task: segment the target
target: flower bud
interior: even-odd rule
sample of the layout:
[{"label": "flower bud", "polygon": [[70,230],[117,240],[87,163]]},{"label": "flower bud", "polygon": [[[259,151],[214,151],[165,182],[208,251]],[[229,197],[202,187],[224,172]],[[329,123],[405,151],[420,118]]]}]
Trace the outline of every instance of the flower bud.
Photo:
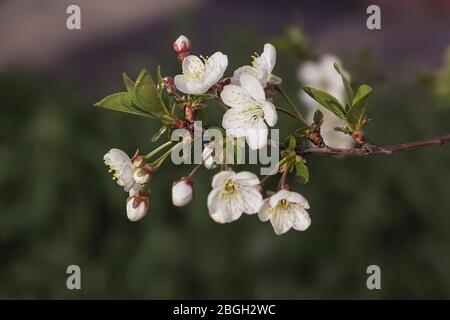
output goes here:
[{"label": "flower bud", "polygon": [[192,179],[188,177],[186,177],[174,182],[172,188],[172,200],[174,205],[179,207],[183,206],[187,204],[192,200],[194,196],[193,183]]},{"label": "flower bud", "polygon": [[133,174],[133,177],[136,182],[140,184],[144,184],[148,182],[155,171],[155,169],[153,165],[149,164],[145,164],[145,165],[141,167],[136,169]]},{"label": "flower bud", "polygon": [[177,55],[180,62],[182,62],[185,57],[188,56],[191,48],[191,43],[189,39],[185,36],[184,35],[180,35],[173,44],[173,49]]},{"label": "flower bud", "polygon": [[[148,211],[149,203],[149,197],[147,196],[142,196],[137,193],[137,194],[130,196],[127,200],[126,211],[127,209],[127,216],[130,221],[137,221],[143,218],[147,212]],[[131,191],[129,195],[133,194]]]},{"label": "flower bud", "polygon": [[169,76],[167,76],[162,79],[164,87],[169,95],[172,95],[176,90],[176,89],[173,78]]},{"label": "flower bud", "polygon": [[134,156],[131,160],[133,164],[136,168],[141,167],[146,161],[146,159],[141,155],[136,155],[138,156]]}]

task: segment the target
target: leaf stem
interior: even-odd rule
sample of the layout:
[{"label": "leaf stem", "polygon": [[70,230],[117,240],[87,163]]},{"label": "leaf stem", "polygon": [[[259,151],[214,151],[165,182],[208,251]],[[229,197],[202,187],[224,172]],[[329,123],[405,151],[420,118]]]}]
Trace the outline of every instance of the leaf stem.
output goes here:
[{"label": "leaf stem", "polygon": [[160,157],[152,163],[153,165],[156,169],[160,167],[160,166],[164,161],[171,153],[172,151],[178,144],[175,145],[167,151]]},{"label": "leaf stem", "polygon": [[302,122],[304,121],[300,118],[294,113],[290,111],[280,107],[276,107],[276,111],[277,110],[286,114],[292,117],[301,122]]},{"label": "leaf stem", "polygon": [[281,95],[286,101],[296,114],[299,120],[305,124],[306,125],[308,125],[307,121],[305,119],[300,112],[298,108],[292,101],[285,91],[283,90],[281,86],[277,85],[275,88]]},{"label": "leaf stem", "polygon": [[146,155],[145,154],[144,158],[149,159],[163,149],[168,146],[172,144],[173,142],[171,141],[169,141],[165,143],[155,149]]},{"label": "leaf stem", "polygon": [[203,165],[204,164],[197,164],[193,169],[188,176],[188,177],[192,177]]}]

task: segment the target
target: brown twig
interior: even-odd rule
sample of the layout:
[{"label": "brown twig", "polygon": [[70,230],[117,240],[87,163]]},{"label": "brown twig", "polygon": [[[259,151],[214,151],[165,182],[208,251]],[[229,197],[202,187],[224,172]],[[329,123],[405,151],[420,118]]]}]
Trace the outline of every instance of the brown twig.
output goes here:
[{"label": "brown twig", "polygon": [[450,134],[417,141],[400,144],[384,146],[376,146],[368,145],[364,148],[360,148],[344,149],[328,147],[297,146],[296,149],[297,153],[301,155],[323,155],[327,156],[350,157],[363,157],[371,155],[380,154],[387,155],[400,152],[414,149],[432,145],[442,145],[450,140]]}]

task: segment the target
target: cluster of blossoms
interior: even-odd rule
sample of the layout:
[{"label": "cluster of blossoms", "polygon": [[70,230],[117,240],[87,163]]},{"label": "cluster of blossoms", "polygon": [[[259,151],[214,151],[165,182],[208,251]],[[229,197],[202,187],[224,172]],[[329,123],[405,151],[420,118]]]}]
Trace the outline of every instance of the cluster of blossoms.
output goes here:
[{"label": "cluster of blossoms", "polygon": [[[218,223],[230,223],[240,218],[244,214],[257,214],[261,221],[270,221],[276,234],[280,235],[292,229],[303,231],[311,224],[308,201],[299,193],[291,191],[286,179],[292,171],[306,183],[309,177],[303,154],[298,152],[298,147],[311,145],[326,148],[322,133],[328,145],[342,147],[342,140],[333,140],[336,133],[327,127],[321,131],[321,125],[325,123],[330,128],[347,124],[347,127],[338,129],[363,141],[360,128],[366,121],[363,112],[358,113],[360,100],[364,99],[367,87],[356,95],[355,102],[342,106],[338,100],[343,100],[343,90],[337,79],[349,82],[346,76],[335,64],[336,69],[332,72],[336,57],[326,57],[317,63],[310,62],[303,65],[298,74],[303,83],[330,91],[336,98],[309,87],[307,92],[314,100],[302,95],[301,99],[312,109],[317,109],[305,120],[281,87],[282,80],[272,73],[276,63],[276,48],[269,43],[265,44],[262,54],[252,56],[251,65],[245,65],[234,71],[232,77],[224,77],[228,64],[228,56],[218,51],[209,57],[191,55],[191,42],[186,36],[180,36],[172,45],[182,67],[182,73],[173,77],[161,77],[158,69],[158,83],[157,87],[147,72],[141,72],[135,83],[124,75],[127,91],[112,95],[100,101],[97,105],[103,107],[159,119],[163,124],[154,141],[165,131],[185,130],[181,142],[168,141],[146,155],[141,155],[138,150],[132,158],[119,149],[111,149],[103,158],[113,175],[113,179],[129,193],[126,206],[127,216],[132,221],[140,220],[149,209],[149,181],[162,163],[179,146],[189,150],[195,140],[203,138],[204,131],[195,129],[195,125],[200,118],[200,112],[207,107],[206,102],[213,99],[225,109],[221,127],[232,140],[233,147],[245,142],[251,150],[259,150],[269,145],[276,145],[281,156],[275,171],[281,175],[277,189],[273,191],[263,190],[268,176],[261,180],[256,174],[247,171],[235,172],[229,164],[223,145],[215,140],[203,145],[202,162],[195,167],[190,174],[174,182],[172,186],[172,201],[175,206],[184,206],[191,202],[194,196],[194,175],[201,166],[211,170],[219,170],[212,179],[212,189],[207,198],[207,205],[210,217]],[[301,127],[283,143],[269,139],[269,128],[276,126],[278,119],[278,111],[285,113],[302,123]],[[293,112],[274,105],[274,96],[281,95],[292,108]],[[169,150],[155,160],[150,159],[169,146]],[[347,147],[354,143],[351,138],[346,143]]]}]

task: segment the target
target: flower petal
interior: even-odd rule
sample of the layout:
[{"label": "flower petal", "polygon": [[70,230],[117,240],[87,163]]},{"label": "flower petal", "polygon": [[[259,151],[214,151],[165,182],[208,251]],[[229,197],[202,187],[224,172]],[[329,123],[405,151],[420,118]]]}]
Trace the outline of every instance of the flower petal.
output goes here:
[{"label": "flower petal", "polygon": [[253,126],[246,131],[246,141],[250,148],[254,150],[260,149],[260,148],[264,147],[267,143],[268,134],[268,130],[267,126],[261,118],[259,118]]},{"label": "flower petal", "polygon": [[236,195],[225,195],[221,194],[218,198],[217,204],[215,208],[218,210],[212,211],[210,209],[210,215],[212,219],[219,223],[229,223],[234,221],[238,219],[242,216],[244,205],[240,198]]},{"label": "flower petal", "polygon": [[205,73],[205,66],[202,60],[198,57],[193,55],[189,55],[183,60],[182,64],[182,68],[184,75],[185,75],[189,78],[191,76],[199,75],[201,80],[202,79]]},{"label": "flower petal", "polygon": [[248,94],[251,97],[255,100],[260,101],[265,101],[266,97],[265,98],[265,93],[263,87],[258,79],[254,76],[247,73],[243,73],[240,77],[240,82],[241,86]]},{"label": "flower petal", "polygon": [[290,192],[289,196],[286,198],[288,202],[296,203],[300,205],[306,209],[309,209],[309,204],[307,200],[300,194],[296,192]]},{"label": "flower petal", "polygon": [[283,189],[270,197],[270,204],[272,208],[276,207],[276,206],[280,200],[287,199],[290,195],[291,192],[287,190]]},{"label": "flower petal", "polygon": [[286,210],[276,209],[274,213],[271,215],[270,220],[276,234],[279,235],[285,233],[292,227],[293,223],[292,219],[292,215],[285,211]]},{"label": "flower petal", "polygon": [[212,180],[212,188],[220,188],[224,185],[226,181],[230,179],[237,174],[234,171],[230,170],[223,170],[225,171],[221,171],[214,176]]},{"label": "flower petal", "polygon": [[220,197],[221,189],[219,188],[215,188],[208,194],[207,201],[207,205],[209,212],[216,212],[220,210]]},{"label": "flower petal", "polygon": [[243,129],[239,135],[238,133],[239,131],[234,132],[230,132],[232,135],[237,137],[245,135],[246,130],[252,126],[253,121],[251,117],[252,116],[244,112],[240,109],[233,108],[226,111],[223,117],[222,122],[222,126],[226,129]]},{"label": "flower petal", "polygon": [[231,84],[224,87],[220,95],[221,98],[224,103],[232,108],[242,108],[249,105],[253,103],[252,99],[246,91],[242,87],[235,85]]},{"label": "flower petal", "polygon": [[233,84],[240,85],[240,76],[243,74],[248,74],[253,76],[259,80],[261,82],[264,77],[264,70],[262,69],[257,69],[252,66],[250,66],[246,65],[241,67],[236,70],[235,71],[232,78],[231,79],[231,83]]},{"label": "flower petal", "polygon": [[257,175],[251,172],[247,171],[242,171],[238,173],[232,178],[232,181],[237,183],[243,186],[253,186],[261,184]]},{"label": "flower petal", "polygon": [[104,160],[107,165],[115,166],[116,167],[120,166],[124,164],[131,164],[131,160],[129,156],[123,151],[119,149],[115,148],[112,148],[109,152],[104,155]]},{"label": "flower petal", "polygon": [[210,56],[207,60],[205,64],[205,72],[204,81],[212,85],[218,82],[223,76],[226,69],[228,65],[228,57],[220,52],[217,52]]},{"label": "flower petal", "polygon": [[276,63],[276,51],[275,47],[271,44],[270,43],[266,43],[264,46],[264,49],[262,55],[261,53],[261,58],[263,58],[265,62],[265,65],[269,74],[271,73]]},{"label": "flower petal", "polygon": [[263,101],[265,102],[261,102],[261,106],[264,113],[264,119],[270,127],[274,127],[277,122],[278,117],[277,116],[277,112],[275,107],[272,103],[268,101]]},{"label": "flower petal", "polygon": [[262,205],[259,210],[258,215],[259,219],[263,222],[265,222],[269,220],[271,216],[272,212],[271,213],[272,208],[270,205],[270,198],[266,198],[265,200],[264,198]]},{"label": "flower petal", "polygon": [[240,195],[242,198],[242,202],[244,206],[243,211],[248,214],[254,214],[258,212],[263,202],[263,198],[260,192],[256,188],[248,187],[242,187],[240,190]]},{"label": "flower petal", "polygon": [[297,230],[302,231],[306,230],[311,224],[311,220],[309,215],[307,211],[301,208],[298,208],[292,213],[293,217],[293,228]]}]

